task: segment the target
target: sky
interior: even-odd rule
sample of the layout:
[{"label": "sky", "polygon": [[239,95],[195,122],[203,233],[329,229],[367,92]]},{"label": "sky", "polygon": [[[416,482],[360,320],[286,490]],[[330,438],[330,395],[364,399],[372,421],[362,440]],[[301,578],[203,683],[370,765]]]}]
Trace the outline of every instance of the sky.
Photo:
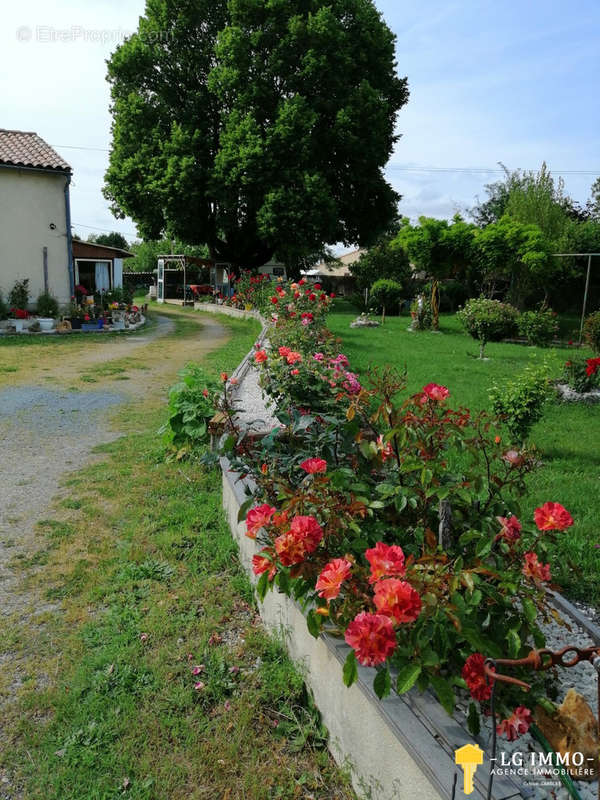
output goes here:
[{"label": "sky", "polygon": [[[584,203],[594,178],[600,175],[600,48],[598,44],[600,5],[597,0],[437,0],[376,0],[377,6],[396,35],[398,72],[409,79],[410,99],[398,116],[399,139],[385,174],[402,197],[400,212],[416,220],[420,215],[449,217],[472,206],[477,195],[485,197],[484,185],[501,177],[499,161],[509,168],[538,169],[544,159],[555,175],[563,174],[567,193]],[[133,220],[115,220],[101,192],[110,143],[109,89],[105,79],[105,60],[125,36],[134,31],[145,0],[25,0],[4,5],[0,41],[0,127],[37,132],[73,166],[72,215],[75,230],[85,239],[91,233],[116,230],[133,240],[137,232]]]}]

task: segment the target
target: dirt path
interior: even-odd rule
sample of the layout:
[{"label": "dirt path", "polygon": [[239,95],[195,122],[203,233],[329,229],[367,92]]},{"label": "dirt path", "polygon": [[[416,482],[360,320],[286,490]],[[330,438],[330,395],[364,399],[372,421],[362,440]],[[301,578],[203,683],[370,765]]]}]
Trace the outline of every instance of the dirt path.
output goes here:
[{"label": "dirt path", "polygon": [[[52,504],[69,493],[60,487],[69,472],[73,472],[94,460],[93,447],[117,439],[123,428],[114,421],[115,411],[143,398],[144,402],[164,403],[166,388],[174,381],[177,372],[188,360],[198,360],[206,353],[222,345],[229,334],[216,320],[188,318],[189,323],[198,327],[178,336],[173,315],[160,315],[148,334],[110,340],[97,347],[66,346],[51,349],[51,357],[39,363],[39,371],[32,370],[29,383],[18,372],[8,386],[0,387],[0,588],[0,748],[4,737],[2,730],[2,706],[14,700],[23,677],[18,655],[13,649],[7,631],[35,624],[35,617],[56,608],[38,596],[35,579],[36,569],[43,569],[37,524],[48,516]],[[0,774],[0,800],[16,800],[22,796],[18,788],[10,786],[7,776]],[[39,360],[33,344],[30,349],[19,346],[23,359]],[[27,582],[23,578],[23,568],[29,569]]]}]

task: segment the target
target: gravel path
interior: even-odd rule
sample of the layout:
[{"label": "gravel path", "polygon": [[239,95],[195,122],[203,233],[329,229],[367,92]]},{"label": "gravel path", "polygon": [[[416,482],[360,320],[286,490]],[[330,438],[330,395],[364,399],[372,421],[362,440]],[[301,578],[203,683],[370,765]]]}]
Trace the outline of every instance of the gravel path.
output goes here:
[{"label": "gravel path", "polygon": [[[7,642],[7,631],[16,626],[27,633],[36,628],[36,615],[60,609],[41,598],[35,588],[35,567],[27,573],[34,578],[25,585],[22,572],[10,565],[36,555],[40,549],[40,539],[36,532],[36,523],[52,514],[52,504],[58,499],[68,496],[69,489],[60,488],[66,474],[78,470],[93,460],[92,450],[97,445],[112,441],[122,434],[111,425],[111,414],[119,405],[153,393],[163,398],[167,387],[175,378],[175,371],[187,361],[219,346],[228,334],[216,320],[203,320],[197,338],[172,344],[157,342],[175,330],[174,320],[166,316],[156,316],[156,326],[143,335],[127,335],[102,341],[101,345],[73,354],[66,350],[56,362],[47,364],[42,380],[55,380],[55,385],[17,385],[0,389],[0,658],[0,671],[7,677],[0,693],[0,749],[6,745],[8,731],[3,730],[2,708],[13,703],[27,669],[28,652],[18,653]],[[150,371],[133,373],[125,386],[121,384],[118,389],[79,391],[67,388],[73,377],[92,368],[142,352],[149,344],[153,347],[142,354],[151,356],[153,365]],[[0,767],[0,800],[22,800],[24,796],[21,788]]]},{"label": "gravel path", "polygon": [[267,407],[267,399],[263,393],[259,383],[259,371],[252,365],[244,378],[234,401],[233,405],[236,410],[236,422],[242,427],[247,427],[252,433],[267,433],[276,427],[280,427],[281,423],[276,419]]}]

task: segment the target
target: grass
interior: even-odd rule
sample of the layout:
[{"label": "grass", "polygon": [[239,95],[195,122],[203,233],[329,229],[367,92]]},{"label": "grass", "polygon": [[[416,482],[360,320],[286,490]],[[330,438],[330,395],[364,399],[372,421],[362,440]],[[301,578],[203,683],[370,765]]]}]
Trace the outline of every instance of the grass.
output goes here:
[{"label": "grass", "polygon": [[[317,798],[352,798],[347,779],[336,769],[325,747],[325,734],[299,671],[293,666],[280,643],[265,633],[257,615],[249,582],[238,562],[237,552],[221,510],[220,475],[194,462],[166,463],[164,443],[155,434],[164,416],[164,396],[121,409],[115,423],[125,436],[96,450],[101,460],[67,479],[69,494],[38,527],[41,553],[19,568],[36,567],[27,580],[41,593],[35,624],[24,626],[21,619],[9,620],[5,638],[16,652],[23,677],[18,704],[7,712],[5,723],[15,740],[0,752],[0,766],[19,776],[26,798],[50,800],[110,800],[127,796],[133,800]],[[234,369],[255,339],[257,323],[226,318],[218,320],[234,334],[228,342],[202,359],[205,366],[216,374]],[[199,323],[169,308],[178,325],[173,337],[183,343]],[[1,692],[12,679],[6,673],[0,681]],[[156,349],[172,353],[166,341]]]},{"label": "grass", "polygon": [[[489,390],[493,382],[501,384],[524,370],[528,365],[547,363],[551,374],[558,377],[566,360],[573,355],[573,349],[561,348],[544,349],[513,344],[491,343],[486,347],[487,362],[478,359],[478,344],[464,333],[454,315],[441,315],[441,334],[408,332],[409,317],[387,318],[384,326],[374,329],[350,329],[349,325],[357,312],[342,302],[338,303],[328,322],[332,331],[342,338],[344,350],[355,370],[364,375],[370,365],[390,364],[407,371],[408,393],[413,393],[429,382],[441,383],[450,389],[453,403],[476,409],[490,409]],[[541,453],[542,465],[528,480],[528,493],[522,504],[523,517],[531,520],[534,508],[547,500],[560,501],[575,517],[575,526],[561,536],[553,560],[553,577],[569,597],[600,605],[600,547],[600,496],[598,492],[600,473],[600,405],[588,406],[552,402],[547,406],[543,420],[534,427],[530,438]],[[566,337],[578,326],[575,316],[561,320]]]}]

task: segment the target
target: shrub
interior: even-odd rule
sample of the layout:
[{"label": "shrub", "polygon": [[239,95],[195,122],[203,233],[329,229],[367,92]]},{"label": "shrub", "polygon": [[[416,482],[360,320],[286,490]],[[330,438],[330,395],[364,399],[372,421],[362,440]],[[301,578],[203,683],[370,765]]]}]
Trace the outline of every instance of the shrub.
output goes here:
[{"label": "shrub", "polygon": [[600,384],[600,375],[598,359],[590,359],[580,355],[575,355],[565,363],[563,377],[567,384],[575,391],[582,394],[589,392],[597,388]]},{"label": "shrub", "polygon": [[190,363],[179,373],[180,381],[171,388],[169,395],[168,419],[158,433],[167,433],[173,446],[177,451],[178,459],[187,456],[197,447],[208,439],[208,424],[215,412],[215,395],[223,388],[198,365]]},{"label": "shrub", "polygon": [[584,326],[584,336],[585,340],[590,346],[595,353],[600,353],[600,311],[597,311],[586,318]]},{"label": "shrub", "polygon": [[36,308],[38,316],[49,318],[56,318],[59,313],[59,306],[55,297],[48,292],[41,293],[37,299]]},{"label": "shrub", "polygon": [[469,300],[457,315],[465,330],[474,338],[481,342],[480,357],[483,357],[485,344],[490,341],[499,341],[514,335],[517,331],[518,310],[509,304],[481,297]]},{"label": "shrub", "polygon": [[382,311],[385,316],[386,311],[389,313],[396,313],[402,300],[402,285],[395,280],[382,278],[376,281],[371,288],[369,302],[370,306]]},{"label": "shrub", "polygon": [[8,303],[10,308],[21,309],[26,310],[29,303],[29,279],[24,279],[20,281],[16,281],[13,287],[8,294]]},{"label": "shrub", "polygon": [[559,326],[556,317],[556,313],[549,309],[536,311],[528,311],[521,314],[518,320],[518,326],[519,334],[525,337],[530,345],[545,346],[550,345],[559,332]]},{"label": "shrub", "polygon": [[533,368],[529,367],[513,380],[500,387],[494,383],[490,395],[493,411],[504,420],[514,441],[520,444],[524,442],[534,424],[542,418],[544,406],[550,395],[550,387],[547,369],[543,367]]}]

